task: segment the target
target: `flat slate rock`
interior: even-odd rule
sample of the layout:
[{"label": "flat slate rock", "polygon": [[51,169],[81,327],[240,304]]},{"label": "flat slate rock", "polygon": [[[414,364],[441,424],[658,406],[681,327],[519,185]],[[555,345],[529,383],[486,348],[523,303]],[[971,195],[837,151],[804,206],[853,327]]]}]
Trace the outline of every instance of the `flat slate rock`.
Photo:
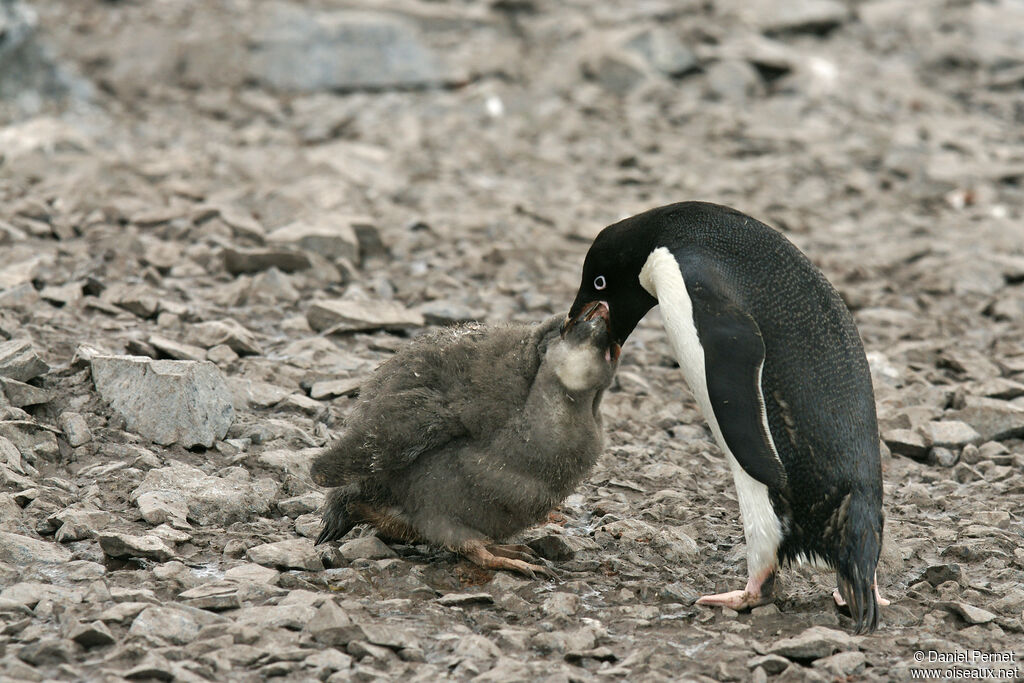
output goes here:
[{"label": "flat slate rock", "polygon": [[114,410],[125,418],[128,429],[161,445],[180,444],[185,447],[200,445],[208,448],[225,436],[234,418],[234,411],[230,392],[217,366],[209,362],[154,360],[145,357],[95,355],[91,360],[92,377],[98,393]]},{"label": "flat slate rock", "polygon": [[781,639],[768,648],[767,654],[774,654],[795,661],[806,662],[829,656],[838,651],[857,650],[857,638],[845,632],[821,626],[814,626],[793,637]]},{"label": "flat slate rock", "polygon": [[250,67],[253,79],[276,89],[290,91],[348,90],[439,86],[454,78],[438,57],[421,40],[412,24],[394,15],[364,11],[321,11],[298,4],[281,3],[271,12],[253,37],[254,46]]},{"label": "flat slate rock", "polygon": [[[162,502],[164,510],[163,514],[154,507],[151,521],[155,522],[166,516],[165,522],[172,522],[179,517],[183,505],[187,511],[187,517],[204,526],[226,526],[238,522],[247,522],[269,512],[271,502],[277,496],[278,484],[270,478],[252,479],[248,472],[240,468],[234,468],[234,477],[206,475],[202,470],[180,462],[173,462],[167,467],[151,469],[130,496],[142,509],[144,496],[146,505],[152,506]],[[156,500],[146,494],[160,494]]]},{"label": "flat slate rock", "polygon": [[33,348],[31,341],[24,339],[16,339],[0,343],[0,377],[4,377],[18,381],[24,382],[47,373],[50,368],[37,354]]},{"label": "flat slate rock", "polygon": [[[344,259],[354,263],[359,261],[359,243],[352,221],[347,217],[334,214],[327,214],[316,221],[297,221],[281,227],[267,235],[267,242],[271,245],[284,245],[311,251],[333,261]],[[363,224],[369,219],[355,219]]]},{"label": "flat slate rock", "polygon": [[20,567],[26,567],[36,563],[59,564],[70,562],[73,554],[59,544],[40,540],[19,534],[4,531],[0,531],[0,562],[5,562]]},{"label": "flat slate rock", "polygon": [[364,382],[366,378],[345,378],[347,379],[329,380],[314,382],[310,390],[310,394],[311,398],[318,400],[326,398],[333,398],[343,396],[349,396],[357,393]]},{"label": "flat slate rock", "polygon": [[301,252],[284,248],[255,248],[251,249],[235,248],[226,248],[221,253],[221,257],[228,272],[234,275],[256,273],[274,268],[286,273],[290,273],[305,270],[311,267],[312,263],[307,255]]},{"label": "flat slate rock", "polygon": [[424,326],[425,319],[422,313],[408,309],[399,303],[390,301],[323,300],[313,301],[307,312],[307,320],[311,328],[318,332],[329,333],[362,332],[378,330],[396,330]]},{"label": "flat slate rock", "polygon": [[487,593],[448,593],[437,598],[436,602],[441,605],[446,606],[485,605],[489,605],[494,603],[494,597]]},{"label": "flat slate rock", "polygon": [[302,538],[298,538],[278,542],[259,545],[249,549],[246,554],[249,560],[266,567],[285,569],[299,569],[313,571],[320,571],[324,569],[323,563],[311,540]]},{"label": "flat slate rock", "polygon": [[96,534],[101,548],[107,556],[116,558],[129,557],[148,558],[163,562],[174,558],[174,553],[159,536],[152,534],[137,536],[128,534],[108,532],[100,532]]}]

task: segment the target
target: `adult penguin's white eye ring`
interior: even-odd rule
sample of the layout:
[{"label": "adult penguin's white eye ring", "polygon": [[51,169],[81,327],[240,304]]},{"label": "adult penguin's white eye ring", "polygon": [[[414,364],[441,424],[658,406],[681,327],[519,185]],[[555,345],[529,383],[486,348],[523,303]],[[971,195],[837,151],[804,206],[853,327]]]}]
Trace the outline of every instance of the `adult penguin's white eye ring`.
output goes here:
[{"label": "adult penguin's white eye ring", "polygon": [[602,275],[598,275],[594,280],[593,285],[596,290],[604,290],[607,285],[605,277]]}]

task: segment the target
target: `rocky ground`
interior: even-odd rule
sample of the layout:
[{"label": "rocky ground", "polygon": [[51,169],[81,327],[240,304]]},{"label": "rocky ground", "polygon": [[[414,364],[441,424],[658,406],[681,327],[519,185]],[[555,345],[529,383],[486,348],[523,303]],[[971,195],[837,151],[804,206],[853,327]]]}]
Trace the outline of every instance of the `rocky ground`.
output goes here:
[{"label": "rocky ground", "polygon": [[[491,680],[907,680],[917,652],[1017,652],[1013,663],[935,664],[941,668],[1024,671],[1024,443],[1024,10],[1018,2],[956,0],[629,2],[342,0],[307,3],[0,0],[0,523],[0,678],[7,680]],[[696,596],[742,585],[745,553],[732,480],[674,365],[655,313],[629,339],[615,386],[604,402],[609,448],[592,476],[547,525],[524,536],[562,575],[552,582],[481,571],[455,556],[420,546],[387,546],[357,530],[339,545],[313,549],[323,494],[307,477],[308,460],[339,428],[362,378],[411,336],[458,320],[534,320],[568,309],[589,241],[605,224],[653,206],[694,197],[729,204],[779,227],[823,269],[853,309],[872,364],[883,440],[888,540],[878,578],[889,599],[878,634],[854,638],[830,599],[833,578],[798,567],[783,573],[784,597],[749,614],[696,607]]]}]

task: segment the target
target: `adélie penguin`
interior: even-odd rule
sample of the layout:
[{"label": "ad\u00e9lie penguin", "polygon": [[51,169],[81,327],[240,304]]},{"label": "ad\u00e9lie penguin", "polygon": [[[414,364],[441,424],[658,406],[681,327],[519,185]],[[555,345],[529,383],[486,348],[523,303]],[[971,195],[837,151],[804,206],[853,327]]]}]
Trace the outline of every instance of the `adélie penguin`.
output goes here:
[{"label": "ad\u00e9lie penguin", "polygon": [[711,203],[685,202],[653,209],[609,226],[598,235],[585,258],[581,285],[562,330],[569,330],[598,306],[607,307],[614,356],[646,312],[658,304],[663,322],[684,377],[732,470],[747,544],[748,581],[744,589],[700,598],[697,603],[743,609],[771,602],[779,562],[805,561],[835,569],[837,580],[836,603],[849,605],[857,633],[875,630],[879,604],[888,604],[878,593],[875,579],[883,532],[882,487],[876,412],[868,363],[851,314],[832,285],[812,263],[778,231],[735,210]]}]

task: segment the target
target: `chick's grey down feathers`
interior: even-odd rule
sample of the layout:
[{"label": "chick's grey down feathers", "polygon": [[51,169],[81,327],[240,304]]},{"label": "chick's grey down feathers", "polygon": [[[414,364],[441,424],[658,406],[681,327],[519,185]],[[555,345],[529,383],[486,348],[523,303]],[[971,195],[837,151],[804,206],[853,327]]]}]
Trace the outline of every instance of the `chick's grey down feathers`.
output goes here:
[{"label": "chick's grey down feathers", "polygon": [[317,459],[312,468],[313,481],[323,486],[339,486],[371,472],[385,472],[405,467],[421,455],[463,437],[484,439],[495,432],[524,402],[541,361],[540,343],[561,321],[553,319],[524,333],[523,326],[492,327],[476,324],[453,327],[419,338],[380,366],[360,390],[360,401],[346,419],[344,432],[325,455]]},{"label": "chick's grey down feathers", "polygon": [[515,560],[494,560],[480,545],[505,538],[545,518],[548,511],[571,493],[595,463],[603,444],[598,410],[603,390],[610,384],[615,365],[608,355],[610,341],[605,319],[592,319],[564,339],[558,334],[562,318],[554,317],[538,325],[466,326],[446,330],[415,340],[380,367],[362,389],[359,403],[346,420],[342,436],[315,461],[310,472],[318,484],[337,487],[329,494],[324,513],[324,530],[317,542],[338,539],[356,524],[369,521],[384,535],[398,539],[425,541],[462,553],[485,566],[511,568],[525,572],[538,567]]}]

